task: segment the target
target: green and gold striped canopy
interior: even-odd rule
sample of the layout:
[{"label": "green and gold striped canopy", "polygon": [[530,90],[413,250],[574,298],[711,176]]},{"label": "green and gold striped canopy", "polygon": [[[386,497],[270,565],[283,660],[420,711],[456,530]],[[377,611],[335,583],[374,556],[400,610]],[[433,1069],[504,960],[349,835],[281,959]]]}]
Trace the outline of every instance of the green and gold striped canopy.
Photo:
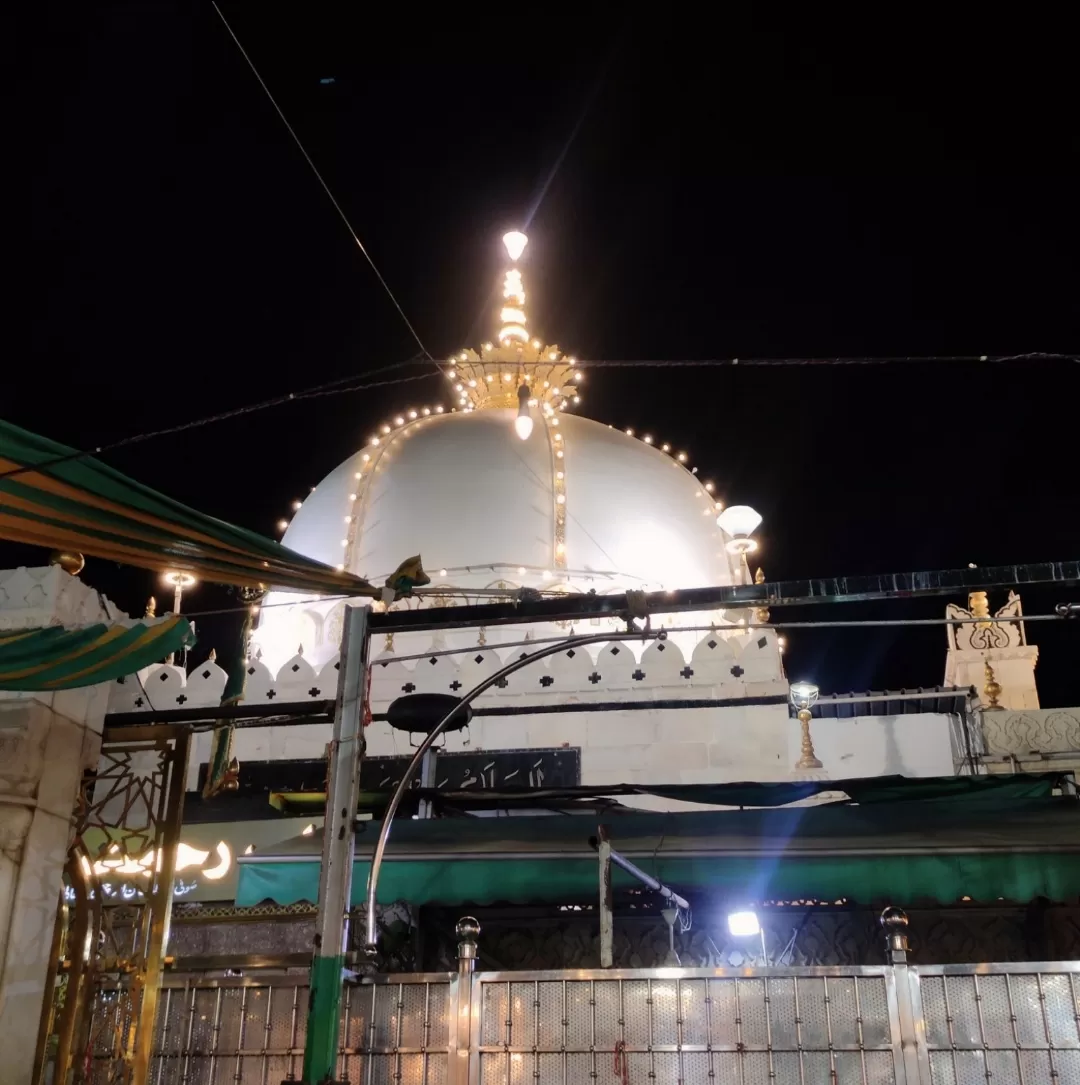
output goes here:
[{"label": "green and gold striped canopy", "polygon": [[309,559],[265,537],[201,513],[139,483],[95,459],[0,420],[0,538],[54,549],[60,548],[156,571],[184,571],[214,582],[255,589],[281,588],[305,593],[371,597],[378,594],[367,581]]},{"label": "green and gold striped canopy", "polygon": [[113,680],[135,672],[173,653],[194,644],[195,638],[190,622],[181,616],[169,616],[164,618],[93,625],[83,629],[69,629],[58,627],[0,632],[0,691],[50,691],[79,688]]}]

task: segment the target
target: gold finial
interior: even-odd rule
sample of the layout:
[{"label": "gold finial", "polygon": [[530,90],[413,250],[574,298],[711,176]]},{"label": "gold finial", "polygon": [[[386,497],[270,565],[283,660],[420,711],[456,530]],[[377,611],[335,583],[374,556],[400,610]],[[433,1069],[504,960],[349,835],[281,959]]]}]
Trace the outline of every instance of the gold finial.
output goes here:
[{"label": "gold finial", "polygon": [[66,572],[73,576],[77,576],[85,566],[85,559],[83,555],[75,550],[59,549],[51,552],[48,562],[53,565],[58,565]]},{"label": "gold finial", "polygon": [[[990,618],[990,612],[987,591],[977,591],[969,594],[968,601],[969,607],[972,617],[979,618]],[[976,628],[984,629],[989,628],[992,623],[988,621],[984,622],[976,622]]]},{"label": "gold finial", "polygon": [[152,618],[156,617],[156,608],[157,604],[156,597],[150,596],[147,602],[144,614],[144,618]]},{"label": "gold finial", "polygon": [[478,645],[482,647],[486,646],[487,641],[486,634],[486,630],[482,625],[478,632]]},{"label": "gold finial", "polygon": [[208,657],[208,662],[216,662],[217,655],[215,649],[211,648]]},{"label": "gold finial", "polygon": [[993,711],[1004,710],[998,699],[1002,692],[1002,686],[997,680],[993,669],[989,661],[986,661],[984,667],[984,678],[985,682],[983,692],[986,702],[982,707],[984,711]]},{"label": "gold finial", "polygon": [[504,274],[498,313],[499,322],[495,342],[485,342],[479,350],[463,349],[439,365],[452,386],[456,399],[456,409],[468,410],[494,408],[537,408],[547,417],[577,402],[580,397],[578,386],[582,378],[575,359],[564,355],[556,345],[546,345],[538,338],[530,336],[525,308],[526,294],[518,263],[529,240],[522,232],[512,231],[502,237],[511,264]]},{"label": "gold finial", "polygon": [[526,327],[525,294],[520,271],[516,265],[528,242],[527,236],[519,231],[511,231],[504,235],[503,242],[514,266],[507,270],[504,277],[503,302],[500,312],[501,326],[498,335],[499,343],[505,346],[515,342],[526,344],[529,340],[529,334]]},{"label": "gold finial", "polygon": [[394,652],[394,632],[388,632],[385,636],[384,650],[387,652]]}]

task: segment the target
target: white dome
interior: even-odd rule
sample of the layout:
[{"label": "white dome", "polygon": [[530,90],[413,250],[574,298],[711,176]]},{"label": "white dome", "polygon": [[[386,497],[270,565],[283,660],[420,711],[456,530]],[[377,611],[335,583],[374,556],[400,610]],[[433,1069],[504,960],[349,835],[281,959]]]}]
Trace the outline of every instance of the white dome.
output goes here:
[{"label": "white dome", "polygon": [[[471,593],[482,589],[528,587],[609,594],[631,589],[668,590],[736,582],[711,494],[677,459],[618,430],[582,417],[564,414],[537,424],[528,440],[519,440],[512,424],[517,411],[502,407],[418,417],[382,434],[332,471],[305,500],[283,537],[285,545],[313,559],[345,568],[380,587],[402,561],[419,553],[435,590],[442,586],[466,593],[457,603],[485,601]],[[254,643],[274,667],[303,649],[309,661],[320,666],[338,651],[344,603],[275,592],[265,601]],[[520,639],[527,630],[507,626],[492,632],[492,640]],[[464,639],[472,644],[477,632],[469,630]],[[530,635],[546,635],[535,626]]]},{"label": "white dome", "polygon": [[[674,458],[621,432],[583,417],[562,414],[554,425],[537,424],[531,437],[522,442],[513,431],[514,410],[499,408],[418,418],[356,453],[327,476],[306,499],[285,534],[283,544],[305,555],[365,577],[380,586],[404,559],[419,553],[433,584],[478,588],[501,582],[550,587],[559,582],[578,590],[674,589],[733,582],[712,498],[701,483]],[[559,505],[565,509],[565,542],[560,553],[556,528]]]}]

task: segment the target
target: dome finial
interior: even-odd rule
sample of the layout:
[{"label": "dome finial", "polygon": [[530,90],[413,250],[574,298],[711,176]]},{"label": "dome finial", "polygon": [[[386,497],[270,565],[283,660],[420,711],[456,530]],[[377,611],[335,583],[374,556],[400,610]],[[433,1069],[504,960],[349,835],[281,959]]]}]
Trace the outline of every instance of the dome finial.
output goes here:
[{"label": "dome finial", "polygon": [[[515,265],[505,272],[503,288],[503,300],[500,312],[500,326],[498,337],[499,343],[505,345],[515,341],[523,344],[528,342],[529,336],[526,325],[525,302],[525,294],[520,270]],[[505,234],[502,240],[512,263],[516,264],[523,253],[528,242],[527,235],[515,230]]]},{"label": "dome finial", "polygon": [[[581,401],[578,386],[582,379],[576,360],[563,354],[557,346],[529,336],[525,306],[525,293],[521,271],[517,265],[529,242],[524,232],[513,230],[503,235],[502,241],[511,264],[504,273],[496,342],[484,342],[479,349],[462,349],[440,364],[440,369],[451,383],[456,399],[454,410],[468,411],[488,408],[515,409],[521,419],[523,402],[527,411],[538,411],[536,418],[551,416]],[[522,421],[514,428],[520,435],[528,422]],[[527,395],[523,400],[520,393],[527,388]]]}]

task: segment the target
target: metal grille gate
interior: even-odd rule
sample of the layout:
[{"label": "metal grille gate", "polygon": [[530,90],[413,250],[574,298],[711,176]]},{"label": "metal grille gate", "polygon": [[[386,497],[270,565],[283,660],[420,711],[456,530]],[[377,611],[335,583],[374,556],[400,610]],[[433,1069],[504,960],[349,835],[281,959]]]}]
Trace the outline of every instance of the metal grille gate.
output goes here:
[{"label": "metal grille gate", "polygon": [[1080,1085],[1080,1036],[1077,1031],[1080,1014],[1080,964],[945,966],[913,968],[913,982],[919,988],[931,1085]]},{"label": "metal grille gate", "polygon": [[884,967],[852,974],[826,969],[734,975],[678,969],[645,972],[599,972],[580,978],[552,978],[550,973],[480,975],[479,1042],[472,1045],[479,1058],[478,1085],[548,1085],[628,1080],[643,1085],[672,1085],[695,1082],[737,1085],[773,1085],[778,1082],[854,1085],[896,1085],[895,1067],[899,1052],[896,1003]]},{"label": "metal grille gate", "polygon": [[[601,970],[377,976],[345,991],[338,1078],[358,1085],[745,1085],[1080,1085],[1080,962],[1013,965],[829,968]],[[307,976],[255,975],[240,978],[168,977],[160,997],[150,1080],[156,1085],[273,1085],[300,1078],[308,997]],[[113,1063],[103,1048],[94,1061],[94,1084],[110,1081]]]}]

